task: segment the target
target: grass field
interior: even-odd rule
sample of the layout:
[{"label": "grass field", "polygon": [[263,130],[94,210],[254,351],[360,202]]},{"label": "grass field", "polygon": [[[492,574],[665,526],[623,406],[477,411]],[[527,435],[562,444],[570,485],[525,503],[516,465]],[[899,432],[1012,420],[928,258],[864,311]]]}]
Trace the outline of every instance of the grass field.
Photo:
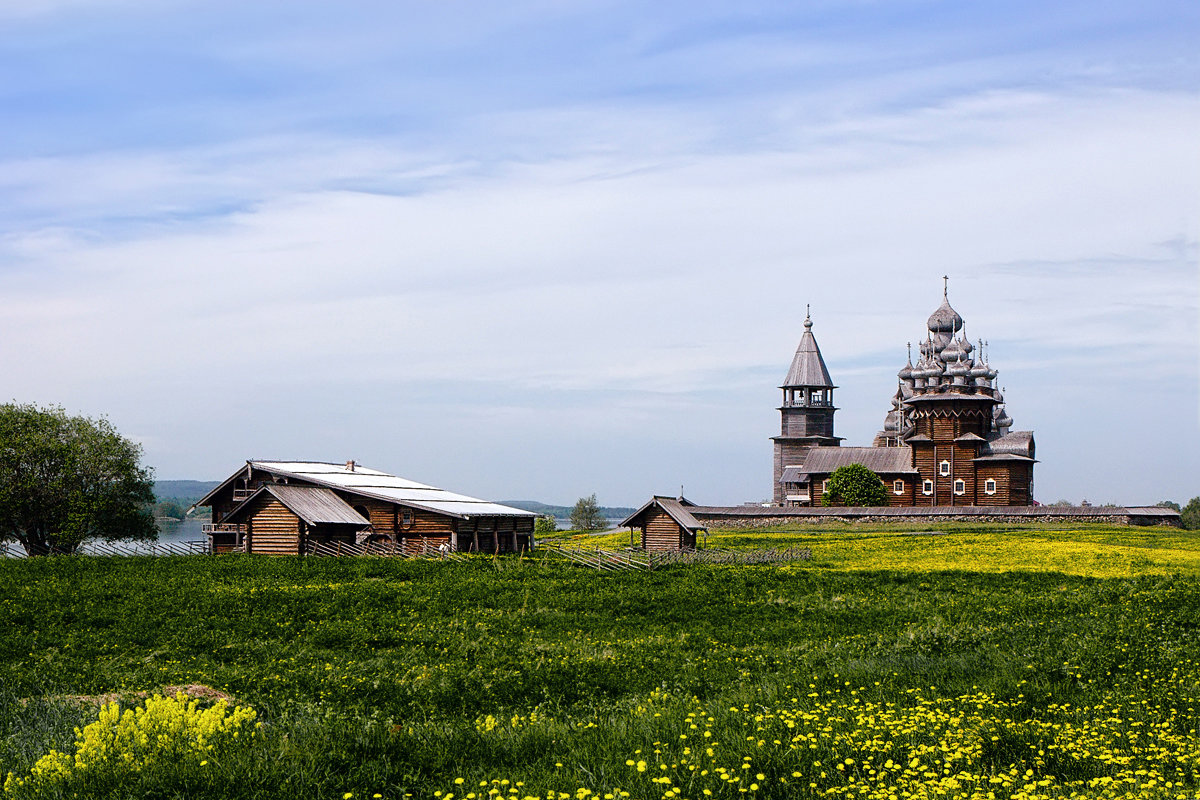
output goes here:
[{"label": "grass field", "polygon": [[[0,777],[11,771],[6,796],[150,797],[461,798],[948,797],[1200,797],[1200,744],[1195,717],[1200,686],[1200,541],[1187,531],[1099,528],[1024,531],[979,527],[917,532],[842,526],[825,530],[713,533],[708,543],[728,548],[803,545],[814,552],[811,562],[754,566],[680,566],[647,573],[599,573],[537,558],[476,559],[463,563],[216,557],[105,559],[69,558],[0,562]],[[188,713],[160,702],[139,717],[86,729],[78,760],[75,730],[95,721],[105,700],[136,708],[152,693],[183,686],[205,686],[256,716],[221,729],[210,698]],[[586,546],[628,543],[619,535],[564,541]]]}]

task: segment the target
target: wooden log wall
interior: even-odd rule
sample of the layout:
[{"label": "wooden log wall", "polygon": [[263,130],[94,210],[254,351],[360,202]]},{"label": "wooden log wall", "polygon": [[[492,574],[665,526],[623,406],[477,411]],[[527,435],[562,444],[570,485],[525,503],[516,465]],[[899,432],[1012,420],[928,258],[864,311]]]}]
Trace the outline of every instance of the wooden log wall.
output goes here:
[{"label": "wooden log wall", "polygon": [[247,510],[246,529],[247,552],[280,555],[294,555],[300,553],[300,520],[280,502],[270,495],[265,495],[253,501],[255,506]]},{"label": "wooden log wall", "polygon": [[643,527],[642,546],[647,550],[680,550],[686,546],[686,532],[666,512],[655,507],[647,510]]}]

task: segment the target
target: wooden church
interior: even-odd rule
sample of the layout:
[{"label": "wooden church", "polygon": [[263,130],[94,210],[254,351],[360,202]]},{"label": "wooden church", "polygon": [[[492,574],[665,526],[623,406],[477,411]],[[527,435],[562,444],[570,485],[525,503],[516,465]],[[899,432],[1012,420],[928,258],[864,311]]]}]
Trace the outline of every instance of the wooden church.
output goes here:
[{"label": "wooden church", "polygon": [[898,385],[883,427],[870,447],[843,447],[834,430],[833,383],[814,336],[811,316],[806,317],[804,333],[782,387],[781,432],[774,438],[773,503],[778,506],[819,506],[830,474],[839,467],[858,462],[881,476],[891,506],[1031,506],[1035,449],[1032,431],[1011,431],[1013,422],[1005,409],[1004,398],[995,383],[998,372],[987,363],[982,340],[975,347],[963,334],[964,320],[948,303],[948,290],[944,289],[943,302],[927,320],[927,331],[919,347],[920,358],[914,365],[911,355],[898,374]]}]

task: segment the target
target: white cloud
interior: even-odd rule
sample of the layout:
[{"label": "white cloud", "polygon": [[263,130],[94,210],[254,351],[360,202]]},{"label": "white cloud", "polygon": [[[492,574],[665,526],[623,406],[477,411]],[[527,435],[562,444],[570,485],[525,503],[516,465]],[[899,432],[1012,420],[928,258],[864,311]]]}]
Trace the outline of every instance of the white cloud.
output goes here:
[{"label": "white cloud", "polygon": [[[301,449],[371,443],[386,468],[390,446],[415,455],[434,481],[496,495],[542,491],[544,500],[564,499],[577,489],[544,465],[577,441],[596,458],[568,457],[579,481],[631,503],[676,469],[716,502],[755,496],[768,471],[776,383],[791,357],[806,301],[812,303],[818,338],[841,389],[840,433],[865,444],[883,416],[905,340],[920,336],[945,271],[970,333],[993,341],[994,362],[1013,383],[1013,416],[1037,429],[1052,494],[1080,493],[1064,465],[1090,464],[1142,442],[1133,430],[1061,437],[1073,451],[1049,453],[1044,443],[1079,423],[1052,399],[1075,391],[1081,364],[1104,376],[1141,375],[1143,401],[1177,410],[1160,383],[1197,384],[1196,218],[1200,109],[1194,94],[1127,90],[987,91],[888,113],[875,101],[838,105],[829,90],[770,93],[726,106],[624,100],[483,110],[445,142],[417,144],[403,133],[341,137],[313,132],[241,139],[225,144],[14,159],[0,166],[0,206],[11,220],[0,247],[0,358],[12,395],[119,413],[167,475],[205,477],[248,455],[327,456]],[[543,452],[519,457],[532,472],[457,465],[455,448]],[[770,131],[742,140],[736,110],[753,108],[756,123],[772,105]],[[877,95],[939,80],[902,74],[871,79]],[[1115,469],[1087,484],[1122,500],[1123,476]],[[1190,453],[1199,444],[1194,420],[1177,433]],[[697,462],[709,441],[722,458]]]}]

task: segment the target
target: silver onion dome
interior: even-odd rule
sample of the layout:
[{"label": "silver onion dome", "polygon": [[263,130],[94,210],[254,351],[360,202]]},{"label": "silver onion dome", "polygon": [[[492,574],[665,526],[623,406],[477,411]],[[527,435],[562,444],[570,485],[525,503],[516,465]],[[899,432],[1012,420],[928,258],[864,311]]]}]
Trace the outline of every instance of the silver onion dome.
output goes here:
[{"label": "silver onion dome", "polygon": [[928,318],[927,327],[932,332],[942,334],[952,334],[961,329],[963,321],[961,316],[950,306],[946,298],[934,313]]}]

